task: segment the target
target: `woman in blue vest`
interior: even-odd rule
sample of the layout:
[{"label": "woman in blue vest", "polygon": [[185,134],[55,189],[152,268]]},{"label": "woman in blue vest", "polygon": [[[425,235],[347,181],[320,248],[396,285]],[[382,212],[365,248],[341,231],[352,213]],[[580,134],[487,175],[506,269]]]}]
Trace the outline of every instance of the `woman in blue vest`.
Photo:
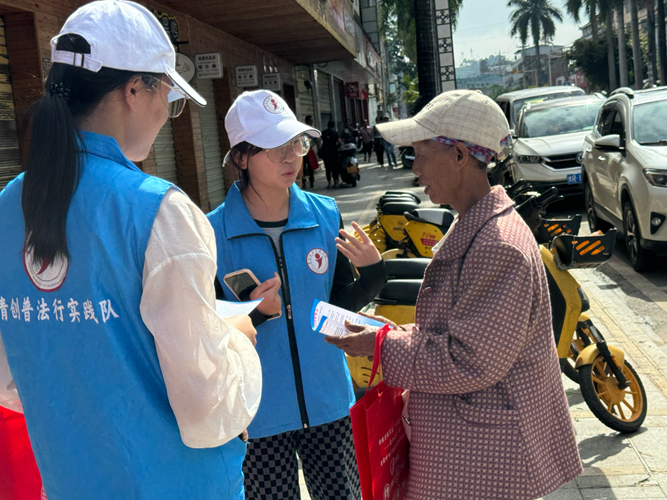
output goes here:
[{"label": "woman in blue vest", "polygon": [[175,53],[167,35],[152,12],[133,2],[105,0],[84,5],[71,16],[51,43],[53,64],[46,81],[44,95],[34,108],[27,170],[0,192],[0,404],[24,411],[29,433],[49,500],[236,500],[244,498],[241,466],[247,448],[240,436],[256,412],[261,394],[261,367],[253,345],[256,332],[248,315],[224,320],[216,314],[214,281],[216,254],[214,234],[205,216],[185,195],[169,183],[142,173],[132,161],[144,161],[159,130],[168,118],[178,116],[188,97],[201,106],[206,102],[175,72]]},{"label": "woman in blue vest", "polygon": [[[372,300],[386,278],[381,256],[357,224],[352,223],[363,242],[343,231],[341,217],[334,199],[301,191],[295,183],[309,146],[309,137],[319,137],[319,131],[299,122],[281,97],[269,91],[260,90],[240,95],[227,113],[225,124],[232,148],[225,160],[238,169],[240,180],[230,189],[224,204],[208,215],[217,237],[220,292],[228,299],[234,296],[223,280],[226,274],[248,268],[262,283],[262,291],[280,281],[281,303],[264,294],[265,299],[258,309],[263,318],[252,317],[258,332],[257,348],[262,364],[263,381],[262,402],[256,417],[248,428],[250,439],[244,469],[247,499],[293,499],[299,496],[297,453],[301,460],[308,490],[313,500],[360,499],[359,481],[349,419],[349,408],[355,400],[345,356],[328,346],[323,335],[311,329],[310,314],[315,298],[356,312]],[[352,263],[359,270],[360,276],[356,281]]]}]

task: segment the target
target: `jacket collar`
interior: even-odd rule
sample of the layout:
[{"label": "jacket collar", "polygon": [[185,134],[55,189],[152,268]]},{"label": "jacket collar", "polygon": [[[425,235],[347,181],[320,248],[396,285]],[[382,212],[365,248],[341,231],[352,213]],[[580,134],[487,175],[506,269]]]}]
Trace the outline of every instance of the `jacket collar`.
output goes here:
[{"label": "jacket collar", "polygon": [[87,131],[80,131],[87,153],[93,155],[107,159],[137,172],[142,172],[139,168],[125,156],[115,138]]},{"label": "jacket collar", "polygon": [[[225,200],[224,223],[228,239],[257,233],[264,234],[263,229],[259,227],[250,214],[240,192],[238,180],[230,189]],[[288,223],[283,230],[305,229],[319,226],[311,204],[303,191],[293,184],[289,189],[290,195],[290,207],[288,217]]]},{"label": "jacket collar", "polygon": [[445,240],[436,255],[440,258],[446,260],[455,260],[464,256],[471,244],[477,234],[488,221],[512,207],[514,203],[507,195],[502,186],[494,186],[488,194],[480,200],[461,218],[457,218],[453,227],[447,235]]}]

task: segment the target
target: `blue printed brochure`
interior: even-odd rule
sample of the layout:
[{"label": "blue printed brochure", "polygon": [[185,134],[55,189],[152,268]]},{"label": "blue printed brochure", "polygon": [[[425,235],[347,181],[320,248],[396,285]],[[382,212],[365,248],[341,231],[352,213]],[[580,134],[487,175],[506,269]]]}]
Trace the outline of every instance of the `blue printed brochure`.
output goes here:
[{"label": "blue printed brochure", "polygon": [[328,336],[344,337],[350,333],[345,326],[345,320],[353,324],[382,327],[385,324],[346,310],[322,301],[315,300],[312,307],[311,314],[311,327],[318,332]]}]

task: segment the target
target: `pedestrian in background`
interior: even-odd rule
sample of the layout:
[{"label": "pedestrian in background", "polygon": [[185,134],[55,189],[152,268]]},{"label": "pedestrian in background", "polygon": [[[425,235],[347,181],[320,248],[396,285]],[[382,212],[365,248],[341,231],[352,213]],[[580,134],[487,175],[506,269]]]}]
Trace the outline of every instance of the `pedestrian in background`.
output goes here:
[{"label": "pedestrian in background", "polygon": [[174,47],[155,15],[139,3],[105,0],[83,5],[70,16],[51,44],[51,61],[43,96],[32,108],[31,139],[26,169],[0,193],[0,299],[13,303],[8,320],[0,322],[0,404],[23,410],[48,499],[52,500],[181,500],[240,499],[244,493],[241,466],[247,446],[239,437],[258,410],[261,389],[261,368],[254,346],[255,332],[248,315],[224,320],[217,315],[214,288],[216,250],[214,233],[204,214],[174,185],[141,172],[134,162],[145,160],[162,125],[182,112],[187,97],[202,107],[206,102],[176,73]]},{"label": "pedestrian in background", "polygon": [[[308,152],[303,161],[302,180],[302,189],[306,189],[306,178],[308,178],[310,183],[310,188],[314,188],[314,173],[319,167],[317,159],[312,147],[311,147]],[[305,116],[305,124],[309,126],[309,127],[313,127],[313,119],[311,115]]]},{"label": "pedestrian in background", "polygon": [[[495,102],[478,92],[459,90],[442,93],[413,118],[379,126],[381,132],[391,143],[414,146],[416,155],[413,170],[433,204],[449,204],[459,213],[446,238],[436,245],[432,262],[427,268],[417,303],[415,324],[395,327],[380,345],[383,373],[387,385],[411,390],[406,417],[411,429],[409,484],[406,498],[437,500],[527,500],[545,496],[582,473],[582,468],[562,382],[552,325],[549,289],[541,256],[533,235],[501,186],[489,187],[486,171],[488,163],[509,144],[509,127],[503,112]],[[355,334],[339,339],[327,336],[327,340],[354,356],[367,356],[375,353],[375,328],[348,327]]]},{"label": "pedestrian in background", "polygon": [[372,127],[373,133],[374,151],[375,151],[378,164],[382,167],[384,166],[384,157],[383,159],[384,151],[383,139],[377,128],[377,125],[383,123],[383,118],[379,117],[376,121],[376,125]]},{"label": "pedestrian in background", "polygon": [[370,162],[373,146],[373,129],[368,126],[368,121],[363,119],[362,126],[359,130],[362,142],[362,152],[364,156],[364,162]]},{"label": "pedestrian in background", "polygon": [[[318,130],[299,122],[281,97],[268,90],[242,93],[226,115],[225,125],[232,149],[226,158],[239,172],[240,180],[231,187],[224,203],[209,215],[218,243],[218,276],[221,283],[225,274],[247,268],[262,282],[270,281],[278,273],[282,299],[281,315],[277,318],[274,310],[266,310],[256,324],[264,384],[258,414],[248,429],[250,437],[247,457],[244,465],[246,496],[249,500],[292,500],[299,497],[297,454],[301,460],[307,486],[312,500],[360,499],[360,488],[350,424],[349,407],[355,402],[351,381],[344,354],[326,343],[323,336],[311,329],[310,316],[314,299],[326,301],[355,312],[371,301],[386,279],[380,254],[358,225],[352,223],[362,241],[342,230],[341,217],[334,199],[299,190],[295,183],[301,160],[308,150],[308,136],[319,136]],[[230,291],[223,287],[225,298],[235,300]],[[361,278],[356,279],[352,265],[358,269]]]},{"label": "pedestrian in background", "polygon": [[324,161],[327,181],[327,188],[332,188],[332,182],[334,188],[339,186],[339,155],[338,148],[342,141],[335,129],[335,123],[332,121],[328,121],[327,128],[321,135],[321,145],[319,151],[320,158]]},{"label": "pedestrian in background", "polygon": [[[382,140],[384,150],[387,156],[388,166],[389,169],[392,169],[392,162],[394,168],[398,168],[395,152],[395,148],[393,144],[388,141],[383,137]],[[386,116],[382,122],[387,123],[391,120]]]}]

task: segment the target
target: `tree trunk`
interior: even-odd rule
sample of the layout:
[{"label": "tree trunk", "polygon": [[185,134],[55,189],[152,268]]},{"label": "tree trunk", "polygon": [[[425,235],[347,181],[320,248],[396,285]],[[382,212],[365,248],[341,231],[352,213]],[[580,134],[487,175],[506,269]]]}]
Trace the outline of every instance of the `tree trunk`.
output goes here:
[{"label": "tree trunk", "polygon": [[656,52],[655,35],[655,4],[654,0],[646,0],[647,16],[647,27],[648,49],[648,75],[649,83],[653,85],[657,77]]},{"label": "tree trunk", "polygon": [[420,107],[428,103],[439,94],[439,66],[433,2],[432,0],[414,0],[414,10],[416,33],[417,66],[418,72],[420,97],[419,101]]},{"label": "tree trunk", "polygon": [[522,73],[522,85],[523,89],[527,89],[527,84],[526,63],[525,48],[525,44],[522,44],[522,66],[523,64]]},{"label": "tree trunk", "polygon": [[643,86],[643,77],[642,58],[639,34],[639,29],[637,5],[637,0],[630,0],[631,18],[631,30],[633,55],[634,71],[634,89],[639,91]]},{"label": "tree trunk", "polygon": [[666,38],[665,15],[665,11],[664,0],[657,0],[657,14],[658,48],[657,50],[659,63],[660,85],[665,85],[667,82],[667,43]]},{"label": "tree trunk", "polygon": [[623,5],[621,4],[616,11],[616,15],[618,30],[619,60],[619,82],[621,87],[628,87],[627,51],[625,36]]},{"label": "tree trunk", "polygon": [[596,4],[594,0],[590,0],[589,7],[589,19],[591,27],[593,40],[596,40],[598,37],[598,26],[597,17]]},{"label": "tree trunk", "polygon": [[539,41],[537,41],[535,45],[536,52],[537,66],[537,87],[541,86],[542,82],[544,81],[542,73],[542,69],[540,52],[540,48]]},{"label": "tree trunk", "polygon": [[606,26],[606,34],[608,50],[609,81],[609,91],[610,93],[617,88],[616,71],[615,56],[613,44],[613,13],[611,9],[607,9],[605,22]]}]

